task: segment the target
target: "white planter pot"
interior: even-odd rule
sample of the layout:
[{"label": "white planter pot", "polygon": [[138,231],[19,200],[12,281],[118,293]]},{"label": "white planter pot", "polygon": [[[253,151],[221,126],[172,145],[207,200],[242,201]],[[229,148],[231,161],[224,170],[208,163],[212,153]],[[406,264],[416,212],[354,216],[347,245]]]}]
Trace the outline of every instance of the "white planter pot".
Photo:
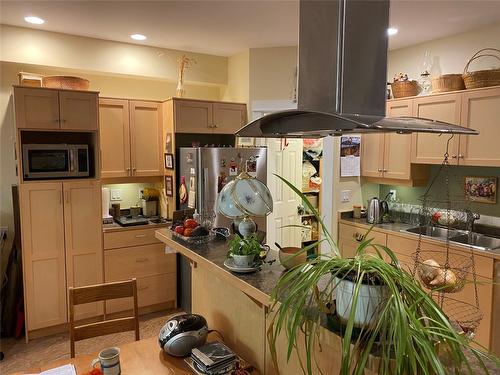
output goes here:
[{"label": "white planter pot", "polygon": [[255,255],[234,255],[233,253],[232,257],[234,262],[235,267],[252,267],[254,263]]},{"label": "white planter pot", "polygon": [[[368,285],[362,284],[360,287],[354,317],[354,324],[359,327],[368,327],[377,321],[380,311],[388,297],[389,293],[387,286],[383,285]],[[352,281],[336,278],[336,310],[342,322],[347,322],[351,312],[353,295],[356,284]]]}]

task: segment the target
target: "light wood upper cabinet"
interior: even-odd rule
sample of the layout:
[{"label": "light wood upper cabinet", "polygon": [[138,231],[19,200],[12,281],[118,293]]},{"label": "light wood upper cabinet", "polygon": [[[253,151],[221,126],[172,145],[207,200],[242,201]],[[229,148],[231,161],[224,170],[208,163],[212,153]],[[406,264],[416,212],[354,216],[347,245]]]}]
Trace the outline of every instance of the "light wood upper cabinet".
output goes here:
[{"label": "light wood upper cabinet", "polygon": [[[377,134],[369,134],[363,135],[362,147],[361,168],[362,176],[388,179],[395,180],[411,180],[412,176],[411,159],[411,135],[404,135],[393,133],[381,133]],[[402,100],[394,102],[387,102],[387,117],[412,116],[413,100]]]},{"label": "light wood upper cabinet", "polygon": [[213,127],[213,107],[211,102],[180,100],[174,99],[175,123],[175,131],[181,133],[212,133]]},{"label": "light wood upper cabinet", "polygon": [[160,103],[154,102],[150,102],[130,101],[130,142],[132,175],[137,176],[155,176],[163,174],[162,153],[162,122],[161,107]]},{"label": "light wood upper cabinet", "polygon": [[384,151],[384,134],[379,134],[376,133],[372,134],[362,134],[361,153],[361,175],[367,177],[383,177]]},{"label": "light wood upper cabinet", "polygon": [[234,134],[238,130],[247,123],[247,110],[245,104],[225,103],[213,103],[213,113],[214,133],[230,134]]},{"label": "light wood upper cabinet", "polygon": [[208,133],[233,134],[245,124],[247,119],[246,105],[239,103],[213,102],[173,98],[174,103],[175,121],[175,132],[182,133]]},{"label": "light wood upper cabinet", "polygon": [[[447,95],[426,96],[414,99],[413,110],[414,116],[424,118],[442,121],[454,124],[460,125],[461,98],[460,94],[445,94]],[[412,133],[412,156],[411,160],[413,163],[430,164],[441,164],[443,161],[447,143],[449,136],[445,135],[439,136],[438,134],[418,133]],[[458,157],[459,135],[455,135],[451,140],[449,149],[450,163],[458,163]]]},{"label": "light wood upper cabinet", "polygon": [[67,90],[60,90],[40,88],[36,88],[14,87],[14,95],[16,118],[16,126],[21,129],[41,129],[52,130],[56,129],[90,131],[98,130],[98,119],[97,115],[98,107],[98,93]]},{"label": "light wood upper cabinet", "polygon": [[500,88],[498,88],[462,93],[461,125],[479,131],[480,135],[470,136],[460,135],[460,145],[458,157],[459,165],[496,166],[500,167],[500,150],[499,146],[500,134]]},{"label": "light wood upper cabinet", "polygon": [[61,129],[74,130],[98,130],[98,98],[97,94],[77,91],[60,91],[59,94],[60,120],[60,125]]},{"label": "light wood upper cabinet", "polygon": [[101,98],[99,101],[99,118],[100,132],[101,154],[101,175],[103,178],[110,177],[125,177],[130,175],[131,168],[130,165],[130,141],[129,118],[129,101],[118,99],[105,99]]},{"label": "light wood upper cabinet", "polygon": [[[64,181],[63,185],[64,197],[64,217],[67,282],[67,287],[76,287],[103,283],[103,259],[101,213],[101,188],[99,183],[95,181],[76,181],[68,182]],[[76,320],[100,315],[103,311],[103,302],[98,302],[76,306],[75,310]]]},{"label": "light wood upper cabinet", "polygon": [[63,192],[61,183],[29,183],[20,185],[20,204],[22,231],[24,285],[26,306],[25,307],[28,329],[33,330],[67,322],[64,229],[63,206]]},{"label": "light wood upper cabinet", "polygon": [[17,128],[40,129],[59,129],[59,99],[58,90],[34,88],[26,88],[16,87],[14,90],[14,96],[16,120]]}]

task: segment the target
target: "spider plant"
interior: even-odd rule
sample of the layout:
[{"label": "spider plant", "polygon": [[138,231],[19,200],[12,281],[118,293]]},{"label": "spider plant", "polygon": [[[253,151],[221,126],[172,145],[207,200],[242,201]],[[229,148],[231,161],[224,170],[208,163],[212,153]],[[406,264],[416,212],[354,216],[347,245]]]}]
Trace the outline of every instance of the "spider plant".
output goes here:
[{"label": "spider plant", "polygon": [[[412,275],[402,269],[394,252],[384,246],[373,243],[368,234],[360,244],[354,258],[342,258],[337,246],[318,213],[302,193],[284,178],[277,176],[300,197],[316,217],[322,229],[323,239],[314,245],[326,242],[331,250],[330,254],[318,256],[284,274],[280,279],[272,294],[274,300],[273,309],[276,313],[268,330],[268,339],[273,360],[277,367],[277,357],[276,346],[278,337],[283,330],[287,338],[287,361],[295,351],[298,355],[299,340],[304,340],[305,361],[301,361],[302,371],[308,374],[321,372],[314,360],[315,350],[320,344],[318,340],[322,316],[332,302],[338,284],[334,279],[349,280],[353,283],[351,308],[347,321],[342,322],[340,375],[363,375],[371,354],[375,352],[378,359],[378,369],[371,368],[381,374],[434,374],[443,375],[449,373],[450,368],[460,374],[473,373],[472,360],[476,362],[489,374],[484,361],[491,360],[500,365],[498,358],[471,344],[464,336],[458,333],[441,308]],[[378,306],[377,317],[369,326],[354,326],[355,310],[360,300],[360,289],[369,279],[376,279],[388,289],[386,300]],[[323,288],[317,287],[321,280]]]}]

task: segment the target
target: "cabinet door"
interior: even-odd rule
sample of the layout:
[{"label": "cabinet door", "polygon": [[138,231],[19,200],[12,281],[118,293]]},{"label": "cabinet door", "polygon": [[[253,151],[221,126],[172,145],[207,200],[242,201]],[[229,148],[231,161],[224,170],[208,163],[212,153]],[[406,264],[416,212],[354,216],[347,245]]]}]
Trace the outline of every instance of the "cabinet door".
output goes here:
[{"label": "cabinet door", "polygon": [[467,93],[462,93],[462,107],[461,126],[468,127],[477,130],[481,134],[473,136],[460,135],[460,142],[459,165],[493,166],[500,167],[500,150],[498,143],[500,136],[500,128],[499,124],[500,114],[500,88],[495,88]]},{"label": "cabinet door", "polygon": [[367,177],[383,177],[384,145],[384,134],[362,134],[361,153],[361,175]]},{"label": "cabinet door", "polygon": [[132,175],[137,176],[156,176],[163,175],[162,152],[161,142],[162,138],[162,124],[161,107],[160,103],[152,102],[131,101],[129,105],[130,111],[130,131],[131,159]]},{"label": "cabinet door", "polygon": [[[393,133],[388,133],[384,135],[384,167],[383,165],[384,178],[409,180],[411,176],[411,135],[404,135]],[[387,102],[387,110],[386,112],[388,117],[395,117],[412,116],[413,100],[399,100],[395,101]]]},{"label": "cabinet door", "polygon": [[[460,124],[460,113],[461,107],[460,94],[449,94],[447,95],[440,95],[424,97],[415,99],[413,106],[414,116],[429,119],[443,121],[454,124]],[[412,133],[412,156],[411,160],[413,163],[428,164],[442,164],[446,150],[446,146],[449,136],[445,135],[439,136],[438,134],[418,133]],[[450,158],[450,163],[457,164],[459,137],[456,135],[451,139],[449,152]]]},{"label": "cabinet door", "polygon": [[225,103],[213,103],[213,119],[214,133],[229,134],[233,134],[243,126],[247,121],[247,110],[245,104]]},{"label": "cabinet door", "polygon": [[61,129],[90,131],[98,129],[98,95],[95,93],[90,93],[75,91],[59,91],[60,119],[61,125]]},{"label": "cabinet door", "polygon": [[[103,260],[101,214],[101,192],[100,183],[95,181],[79,181],[75,182],[64,182],[64,213],[67,283],[68,288],[98,284],[103,282]],[[99,302],[75,306],[75,316],[76,320],[101,315],[103,311],[103,302]]]},{"label": "cabinet door", "polygon": [[124,177],[129,176],[131,171],[130,158],[130,139],[129,116],[129,104],[128,100],[111,99],[99,99],[99,117],[100,135],[101,157],[101,175],[103,178],[108,177]]},{"label": "cabinet door", "polygon": [[64,323],[67,321],[64,234],[63,201],[62,183],[31,183],[20,185],[20,197],[22,232],[23,260],[27,327],[28,331]]},{"label": "cabinet door", "polygon": [[14,96],[16,120],[17,128],[40,129],[59,129],[59,99],[57,90],[37,88],[22,88],[16,87],[14,90]]},{"label": "cabinet door", "polygon": [[210,102],[179,100],[175,100],[174,104],[175,118],[175,132],[182,133],[212,133],[213,129],[213,104]]}]

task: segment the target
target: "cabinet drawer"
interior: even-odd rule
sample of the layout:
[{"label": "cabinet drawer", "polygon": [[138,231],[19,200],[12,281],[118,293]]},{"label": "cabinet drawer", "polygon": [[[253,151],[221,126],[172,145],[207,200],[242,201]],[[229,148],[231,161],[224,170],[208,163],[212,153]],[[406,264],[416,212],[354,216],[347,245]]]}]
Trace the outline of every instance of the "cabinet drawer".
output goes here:
[{"label": "cabinet drawer", "polygon": [[155,231],[159,228],[148,228],[146,229],[133,229],[121,231],[111,232],[104,232],[104,249],[109,249],[142,245],[151,244],[162,243],[155,238]]},{"label": "cabinet drawer", "polygon": [[165,254],[164,248],[164,244],[153,244],[133,247],[109,250],[105,252],[105,275],[107,281],[115,281],[161,274],[166,273],[174,273],[176,269],[176,258],[175,254]]},{"label": "cabinet drawer", "polygon": [[[168,274],[157,275],[140,278],[137,279],[138,299],[138,306],[141,307],[153,305],[176,300],[176,273],[170,273]],[[106,301],[106,314],[132,309],[133,305],[132,298],[130,297]]]},{"label": "cabinet drawer", "polygon": [[[357,240],[359,238],[366,235],[368,228],[364,228],[346,224],[340,223],[339,226],[339,237],[344,240],[351,241],[362,242]],[[384,245],[385,247],[386,243],[387,235],[383,233],[377,232],[373,230],[367,235],[369,239],[373,239],[372,243],[375,244]]]}]

